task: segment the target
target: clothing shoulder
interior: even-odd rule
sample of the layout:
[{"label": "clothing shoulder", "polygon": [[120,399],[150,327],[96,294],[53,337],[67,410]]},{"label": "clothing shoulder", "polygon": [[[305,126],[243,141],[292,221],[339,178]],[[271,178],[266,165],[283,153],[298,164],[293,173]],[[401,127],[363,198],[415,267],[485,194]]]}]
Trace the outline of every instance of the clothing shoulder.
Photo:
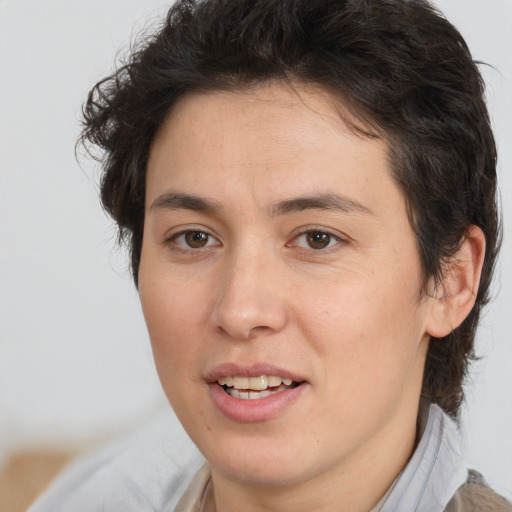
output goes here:
[{"label": "clothing shoulder", "polygon": [[173,510],[175,504],[204,460],[183,430],[174,416],[167,414],[156,419],[151,425],[100,451],[77,461],[64,471],[41,497],[26,512],[157,512],[163,510]]},{"label": "clothing shoulder", "polygon": [[487,486],[481,474],[470,469],[466,483],[459,488],[445,510],[445,512],[512,512],[512,505],[504,498],[496,493]]}]

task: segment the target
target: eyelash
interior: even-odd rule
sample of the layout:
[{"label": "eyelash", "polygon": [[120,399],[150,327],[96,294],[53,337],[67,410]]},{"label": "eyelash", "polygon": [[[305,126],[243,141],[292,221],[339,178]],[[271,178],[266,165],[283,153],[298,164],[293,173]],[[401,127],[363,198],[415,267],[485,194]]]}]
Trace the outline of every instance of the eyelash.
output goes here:
[{"label": "eyelash", "polygon": [[[343,244],[347,244],[348,240],[322,228],[316,227],[308,227],[297,234],[285,245],[288,247],[296,247],[304,251],[323,252],[327,252],[333,249],[338,245]],[[172,235],[165,239],[164,244],[170,246],[173,250],[184,251],[190,251],[195,252],[203,249],[222,245],[214,236],[204,229],[186,229]],[[311,244],[315,240],[305,240],[304,246],[296,242],[303,237],[308,237],[308,235],[320,235],[328,238],[326,247],[312,247]],[[194,236],[197,235],[202,236],[206,241],[204,245],[199,245],[196,247],[191,246],[189,241],[185,240],[187,236]],[[322,240],[318,240],[318,244],[322,244]],[[180,238],[184,239],[179,243]],[[203,240],[196,240],[200,243]]]},{"label": "eyelash", "polygon": [[[165,244],[173,247],[173,249],[185,251],[196,251],[208,247],[221,245],[215,237],[208,232],[202,229],[186,229],[170,236],[165,240]],[[206,241],[205,245],[200,246],[196,247],[192,247],[184,238],[188,235],[204,235]],[[183,237],[183,244],[178,243],[178,240]],[[209,243],[214,240],[217,243]]]},{"label": "eyelash", "polygon": [[[307,251],[322,252],[326,252],[334,249],[337,245],[344,244],[348,243],[348,240],[341,237],[329,231],[319,227],[311,227],[303,230],[294,237],[291,242],[288,243],[287,246],[296,246],[302,249]],[[304,241],[307,246],[301,246],[294,243],[302,237],[306,237],[313,234],[328,237],[328,244],[324,247],[313,247],[310,245],[310,241]]]}]

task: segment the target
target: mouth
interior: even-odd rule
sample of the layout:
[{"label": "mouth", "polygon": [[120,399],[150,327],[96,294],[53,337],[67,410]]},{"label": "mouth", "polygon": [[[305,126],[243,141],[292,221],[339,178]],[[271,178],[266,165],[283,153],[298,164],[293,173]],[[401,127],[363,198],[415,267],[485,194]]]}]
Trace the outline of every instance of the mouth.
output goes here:
[{"label": "mouth", "polygon": [[302,402],[302,397],[306,397],[311,385],[302,375],[265,363],[254,363],[250,366],[228,363],[224,363],[213,370],[204,377],[209,388],[211,400],[218,410],[230,420],[240,423],[264,422],[285,415],[287,410],[293,410],[294,404]]},{"label": "mouth", "polygon": [[223,376],[217,379],[217,384],[222,387],[225,393],[234,398],[245,400],[256,400],[264,398],[298,387],[303,382],[294,381],[291,379],[273,375],[262,375],[254,377],[234,376]]}]

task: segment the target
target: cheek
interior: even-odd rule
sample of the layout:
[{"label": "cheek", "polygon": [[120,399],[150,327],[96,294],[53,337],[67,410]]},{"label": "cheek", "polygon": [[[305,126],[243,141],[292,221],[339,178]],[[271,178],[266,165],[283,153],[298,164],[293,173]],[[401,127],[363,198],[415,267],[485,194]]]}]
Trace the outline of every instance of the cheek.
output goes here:
[{"label": "cheek", "polygon": [[189,287],[177,286],[178,281],[151,271],[146,272],[142,266],[139,276],[139,293],[142,307],[150,338],[156,366],[161,380],[173,380],[191,366],[197,344],[193,342],[202,326],[200,304],[197,300],[197,294]]},{"label": "cheek", "polygon": [[326,380],[338,382],[339,387],[343,387],[343,395],[360,394],[366,389],[368,393],[396,387],[414,367],[418,348],[423,336],[422,325],[422,312],[417,305],[418,290],[412,287],[408,279],[373,276],[369,280],[360,274],[357,279],[340,283],[333,283],[318,293],[309,293],[301,308],[301,313],[294,316],[300,320],[300,329],[326,364]]},{"label": "cheek", "polygon": [[[192,427],[190,409],[190,403],[200,403],[197,394],[197,387],[189,384],[200,381],[197,362],[201,360],[200,324],[197,299],[192,302],[189,294],[166,285],[164,279],[156,280],[142,280],[139,288],[141,302],[151,342],[152,350],[156,368],[161,384],[169,402],[187,431],[191,432]],[[195,414],[203,414],[200,410],[196,409]]]}]

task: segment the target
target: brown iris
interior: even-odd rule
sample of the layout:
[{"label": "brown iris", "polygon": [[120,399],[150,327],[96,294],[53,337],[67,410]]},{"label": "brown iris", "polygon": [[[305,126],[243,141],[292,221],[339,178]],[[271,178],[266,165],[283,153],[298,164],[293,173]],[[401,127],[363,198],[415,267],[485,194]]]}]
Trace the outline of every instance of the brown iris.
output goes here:
[{"label": "brown iris", "polygon": [[326,248],[329,244],[331,240],[331,236],[329,234],[318,231],[311,231],[306,234],[307,244],[313,249],[322,249]]},{"label": "brown iris", "polygon": [[187,245],[192,248],[202,248],[207,244],[209,239],[209,235],[201,231],[190,231],[185,234],[184,238]]}]

